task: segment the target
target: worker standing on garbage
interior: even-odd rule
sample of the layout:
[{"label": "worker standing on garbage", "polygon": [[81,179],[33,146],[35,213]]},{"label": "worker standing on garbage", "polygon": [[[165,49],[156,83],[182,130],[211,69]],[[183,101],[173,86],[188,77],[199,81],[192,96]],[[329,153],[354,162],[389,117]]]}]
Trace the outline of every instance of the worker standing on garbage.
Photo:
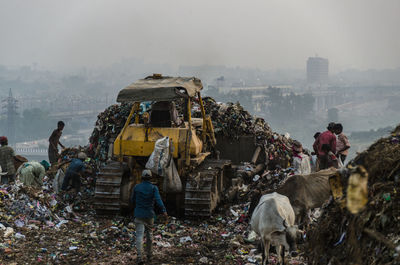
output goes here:
[{"label": "worker standing on garbage", "polygon": [[293,151],[293,160],[294,174],[297,175],[310,174],[311,172],[311,168],[309,156],[303,153],[303,148],[301,143],[297,141],[295,141],[294,140],[292,149]]},{"label": "worker standing on garbage", "polygon": [[343,164],[348,154],[349,148],[350,148],[350,144],[348,139],[346,135],[343,132],[343,128],[342,124],[339,123],[335,125],[335,133],[337,136],[337,146],[336,150],[337,154],[336,156],[340,159]]},{"label": "worker standing on garbage", "polygon": [[163,215],[167,216],[166,209],[161,199],[158,188],[150,182],[152,175],[150,170],[147,169],[142,171],[142,182],[134,187],[131,197],[131,201],[135,207],[134,210],[134,220],[136,228],[136,239],[137,257],[138,264],[144,264],[143,255],[143,240],[145,230],[146,232],[146,251],[148,262],[151,260],[152,254],[152,232],[154,221],[155,212],[154,211],[154,204],[159,208]]},{"label": "worker standing on garbage", "polygon": [[58,145],[59,145],[63,148],[65,148],[65,146],[60,143],[60,139],[65,125],[63,121],[59,121],[57,125],[57,129],[54,130],[49,139],[49,143],[48,154],[50,163],[53,164],[57,162],[59,156],[58,149]]},{"label": "worker standing on garbage", "polygon": [[66,171],[66,172],[62,185],[61,189],[64,191],[69,190],[71,180],[72,182],[72,188],[75,189],[75,193],[80,191],[81,182],[80,177],[80,173],[84,171],[85,169],[85,164],[82,162],[85,161],[87,157],[85,153],[84,152],[80,152],[79,154],[78,152],[78,158],[73,158],[71,162]]},{"label": "worker standing on garbage", "polygon": [[334,133],[335,131],[334,126],[335,128],[335,123],[331,122],[328,126],[326,131],[320,134],[313,144],[313,148],[316,152],[318,157],[319,169],[325,169],[335,165],[334,161],[336,158],[334,154],[336,153],[336,137]]},{"label": "worker standing on garbage", "polygon": [[4,172],[8,173],[2,176],[1,177],[1,183],[3,184],[7,184],[14,181],[15,173],[14,161],[15,157],[15,153],[11,146],[8,146],[8,141],[7,137],[1,135],[0,140],[0,165],[3,171]]},{"label": "worker standing on garbage", "polygon": [[8,146],[8,140],[6,136],[1,136],[0,139],[0,165],[2,169],[3,172],[6,172],[6,174],[1,176],[1,183],[3,184],[7,184],[14,181],[15,174],[16,170],[15,171],[14,163],[15,153],[12,147]]},{"label": "worker standing on garbage", "polygon": [[[318,151],[314,148],[314,150],[311,154],[310,160],[311,166],[311,170],[312,172],[316,172],[319,171],[319,167],[317,155]],[[315,142],[321,133],[322,132],[316,132],[313,137]]]}]

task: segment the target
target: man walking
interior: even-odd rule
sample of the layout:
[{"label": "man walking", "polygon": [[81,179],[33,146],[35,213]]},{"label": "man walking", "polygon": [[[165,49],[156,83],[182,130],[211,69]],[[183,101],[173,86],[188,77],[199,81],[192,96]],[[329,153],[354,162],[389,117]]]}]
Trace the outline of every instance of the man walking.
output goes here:
[{"label": "man walking", "polygon": [[58,145],[59,145],[63,148],[65,148],[65,146],[60,143],[60,139],[65,125],[63,121],[59,121],[57,125],[57,129],[54,130],[49,139],[49,143],[48,154],[50,163],[53,164],[57,162],[59,156],[58,149]]},{"label": "man walking", "polygon": [[6,136],[1,136],[0,139],[0,165],[2,169],[2,171],[7,173],[5,175],[1,176],[1,183],[3,184],[7,184],[14,181],[16,170],[14,166],[14,163],[15,153],[12,147],[8,146],[8,140]]},{"label": "man walking", "polygon": [[313,144],[313,148],[317,153],[318,161],[319,165],[319,169],[325,169],[335,165],[336,168],[337,164],[334,160],[336,159],[335,157],[331,157],[331,154],[335,154],[336,152],[336,137],[334,133],[335,129],[334,130],[335,123],[331,122],[328,126],[326,131],[320,134]]},{"label": "man walking", "polygon": [[335,125],[335,133],[337,136],[337,144],[336,148],[337,156],[341,161],[344,165],[344,162],[347,156],[349,151],[350,145],[349,141],[347,137],[343,132],[343,128],[342,124],[339,123]]},{"label": "man walking", "polygon": [[168,216],[164,205],[161,199],[158,188],[150,182],[152,175],[151,171],[146,169],[142,173],[142,182],[134,187],[131,197],[131,202],[135,205],[134,214],[135,219],[134,220],[136,228],[136,244],[138,259],[137,257],[138,264],[144,264],[143,255],[143,242],[144,232],[146,232],[146,251],[148,261],[150,261],[152,256],[152,232],[154,221],[155,212],[154,211],[154,204],[159,208],[163,215]]}]

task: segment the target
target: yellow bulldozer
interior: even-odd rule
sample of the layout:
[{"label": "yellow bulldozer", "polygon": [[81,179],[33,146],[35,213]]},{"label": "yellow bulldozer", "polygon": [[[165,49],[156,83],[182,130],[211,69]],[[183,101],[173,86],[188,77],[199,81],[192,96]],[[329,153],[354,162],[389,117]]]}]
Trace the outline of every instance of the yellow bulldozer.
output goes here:
[{"label": "yellow bulldozer", "polygon": [[[98,213],[117,213],[123,208],[129,208],[129,200],[133,187],[141,181],[141,173],[154,150],[156,141],[167,136],[171,146],[170,153],[175,163],[182,185],[182,192],[170,192],[165,185],[165,178],[156,174],[152,181],[158,186],[169,211],[178,215],[195,216],[209,216],[222,198],[222,192],[231,185],[230,178],[232,173],[230,160],[219,159],[218,153],[215,149],[216,140],[211,119],[206,114],[200,92],[203,87],[199,79],[192,77],[170,77],[154,74],[131,84],[120,91],[117,98],[117,102],[124,103],[133,103],[131,111],[123,128],[111,146],[113,150],[113,159],[109,161],[101,168],[96,181],[95,196],[95,208]],[[200,110],[202,118],[192,118],[192,110],[194,103]],[[177,113],[176,105],[181,107],[181,116]],[[144,110],[143,106],[149,106],[149,110]]]}]

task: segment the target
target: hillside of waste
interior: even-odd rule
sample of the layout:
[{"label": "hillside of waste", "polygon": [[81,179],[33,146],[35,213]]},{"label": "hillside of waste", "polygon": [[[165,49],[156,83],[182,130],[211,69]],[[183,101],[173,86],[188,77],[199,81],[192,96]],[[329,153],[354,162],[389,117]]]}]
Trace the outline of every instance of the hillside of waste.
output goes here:
[{"label": "hillside of waste", "polygon": [[368,175],[368,183],[367,187],[368,201],[364,209],[353,215],[342,203],[333,201],[325,208],[319,220],[307,234],[309,239],[306,253],[311,264],[400,264],[400,155],[400,124],[389,136],[380,139],[350,162],[348,167],[364,167]]}]

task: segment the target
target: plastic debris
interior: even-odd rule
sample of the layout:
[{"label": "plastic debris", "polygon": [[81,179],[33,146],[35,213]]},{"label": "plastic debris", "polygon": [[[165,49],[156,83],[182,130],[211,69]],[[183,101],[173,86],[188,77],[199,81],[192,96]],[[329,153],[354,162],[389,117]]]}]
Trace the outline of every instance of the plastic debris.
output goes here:
[{"label": "plastic debris", "polygon": [[7,227],[4,233],[4,238],[7,238],[13,235],[14,233],[14,229],[10,227]]},{"label": "plastic debris", "polygon": [[208,264],[208,258],[207,257],[203,257],[199,259],[200,263],[206,264],[207,262]]},{"label": "plastic debris", "polygon": [[181,237],[180,239],[180,243],[185,243],[193,240],[192,239],[190,236],[185,236],[187,237]]},{"label": "plastic debris", "polygon": [[25,239],[25,235],[22,234],[18,232],[14,235],[15,238],[20,239]]}]

